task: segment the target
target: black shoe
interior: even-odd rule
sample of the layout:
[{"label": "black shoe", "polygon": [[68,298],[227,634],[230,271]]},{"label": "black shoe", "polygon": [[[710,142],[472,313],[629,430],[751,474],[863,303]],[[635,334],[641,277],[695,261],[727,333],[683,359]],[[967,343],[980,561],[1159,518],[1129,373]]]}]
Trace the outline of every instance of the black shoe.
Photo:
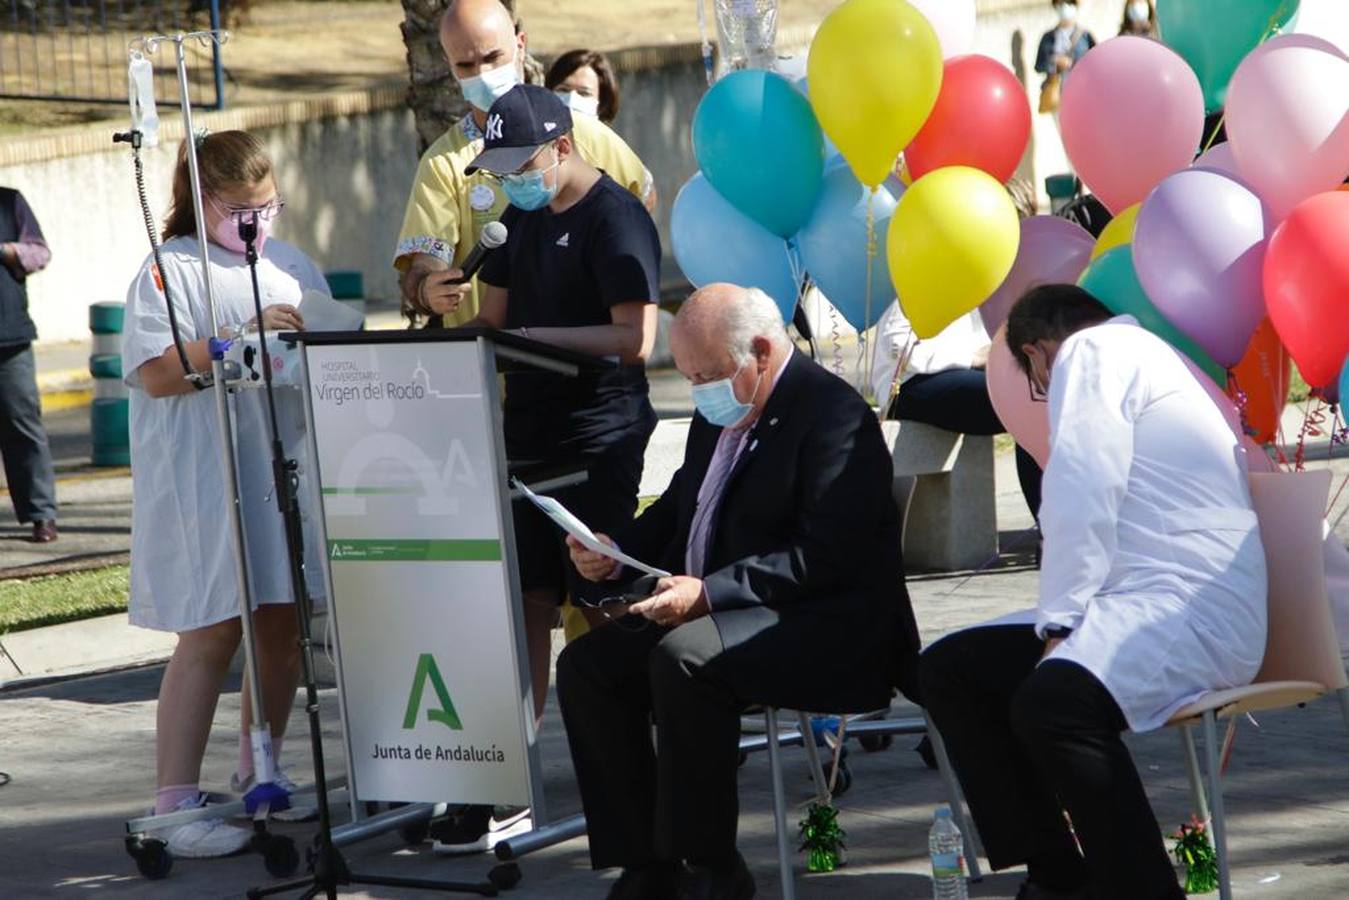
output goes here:
[{"label": "black shoe", "polygon": [[433,851],[439,854],[460,855],[484,852],[488,849],[489,826],[494,807],[490,805],[472,805],[446,820],[431,823],[428,833],[433,841]]},{"label": "black shoe", "polygon": [[675,900],[679,873],[678,869],[674,863],[658,863],[638,868],[625,868],[607,895],[608,900]]},{"label": "black shoe", "polygon": [[686,864],[679,883],[678,900],[748,900],[756,894],[755,882],[742,856],[737,851],[734,863],[729,870],[698,865]]},{"label": "black shoe", "polygon": [[1091,896],[1089,889],[1085,887],[1072,890],[1053,890],[1025,881],[1021,886],[1015,900],[1090,900]]}]

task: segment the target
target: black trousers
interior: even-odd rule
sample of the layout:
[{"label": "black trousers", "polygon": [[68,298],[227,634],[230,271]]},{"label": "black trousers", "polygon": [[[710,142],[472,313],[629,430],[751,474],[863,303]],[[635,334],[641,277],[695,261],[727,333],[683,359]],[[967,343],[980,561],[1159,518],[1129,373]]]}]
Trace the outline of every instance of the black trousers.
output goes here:
[{"label": "black trousers", "polygon": [[34,356],[30,344],[0,346],[0,453],[15,514],[20,523],[52,520],[56,519],[55,474],[46,433],[41,418],[40,400],[36,382]]},{"label": "black trousers", "polygon": [[[737,791],[740,714],[745,705],[731,682],[735,678],[717,659],[724,649],[715,623],[707,616],[671,630],[631,616],[595,629],[568,645],[557,661],[557,691],[587,820],[592,865],[597,868],[642,866],[658,860],[689,860],[717,865],[735,852],[739,806]],[[653,712],[658,737],[652,745]]]},{"label": "black trousers", "polygon": [[[957,433],[990,436],[1007,431],[995,412],[988,394],[985,370],[964,368],[911,376],[903,385],[890,410],[890,418],[920,422]],[[1019,445],[1016,449],[1017,474],[1021,489],[1029,510],[1037,519],[1040,505],[1042,473],[1037,463]]]},{"label": "black trousers", "polygon": [[[1045,647],[1029,625],[974,628],[946,637],[924,651],[920,665],[923,695],[930,715],[944,739],[993,868],[1000,869],[1025,863],[1056,876],[1061,887],[1077,867],[1099,897],[1126,900],[1184,898],[1141,782],[1120,734],[1128,727],[1117,704],[1099,680],[1079,665],[1057,659],[1036,667]],[[1063,812],[1068,812],[1086,864],[1084,870]]]}]

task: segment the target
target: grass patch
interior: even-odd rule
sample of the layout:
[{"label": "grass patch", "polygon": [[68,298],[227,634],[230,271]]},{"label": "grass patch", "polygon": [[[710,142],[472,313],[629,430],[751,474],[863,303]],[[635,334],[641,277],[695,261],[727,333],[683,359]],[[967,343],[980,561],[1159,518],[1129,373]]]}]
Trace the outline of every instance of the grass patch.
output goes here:
[{"label": "grass patch", "polygon": [[35,578],[0,582],[0,634],[100,616],[126,610],[129,590],[129,565],[119,565],[101,569]]}]

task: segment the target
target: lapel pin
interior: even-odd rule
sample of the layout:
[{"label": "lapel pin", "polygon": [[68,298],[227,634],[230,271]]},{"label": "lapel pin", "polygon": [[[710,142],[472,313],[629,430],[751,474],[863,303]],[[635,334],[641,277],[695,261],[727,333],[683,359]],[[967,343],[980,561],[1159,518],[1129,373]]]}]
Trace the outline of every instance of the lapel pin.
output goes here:
[{"label": "lapel pin", "polygon": [[773,417],[769,422],[769,426],[774,426],[778,423],[779,419],[777,417]]}]

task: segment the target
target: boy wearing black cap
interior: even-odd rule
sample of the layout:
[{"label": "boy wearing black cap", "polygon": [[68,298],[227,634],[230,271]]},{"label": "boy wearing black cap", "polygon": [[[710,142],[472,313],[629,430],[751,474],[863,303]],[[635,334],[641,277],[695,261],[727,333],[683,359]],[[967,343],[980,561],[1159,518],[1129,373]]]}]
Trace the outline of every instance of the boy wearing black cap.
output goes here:
[{"label": "boy wearing black cap", "polygon": [[[644,366],[656,336],[660,244],[656,227],[639,199],[575,152],[570,111],[555,93],[539,86],[518,85],[492,104],[484,128],[484,150],[465,170],[468,175],[481,169],[496,177],[513,206],[501,218],[510,231],[507,245],[489,255],[478,277],[484,288],[478,318],[468,324],[512,330],[534,340],[617,361],[617,366],[598,375],[575,377],[525,371],[506,375],[504,430],[508,458],[519,460],[581,461],[589,471],[585,483],[549,492],[595,530],[607,533],[633,519],[645,448],[657,420],[649,400]],[[541,717],[548,688],[552,629],[563,597],[592,595],[598,589],[576,573],[558,528],[527,501],[512,505],[531,665],[536,717]],[[487,849],[489,842],[464,842],[465,849]],[[441,852],[454,852],[444,840]]]}]

